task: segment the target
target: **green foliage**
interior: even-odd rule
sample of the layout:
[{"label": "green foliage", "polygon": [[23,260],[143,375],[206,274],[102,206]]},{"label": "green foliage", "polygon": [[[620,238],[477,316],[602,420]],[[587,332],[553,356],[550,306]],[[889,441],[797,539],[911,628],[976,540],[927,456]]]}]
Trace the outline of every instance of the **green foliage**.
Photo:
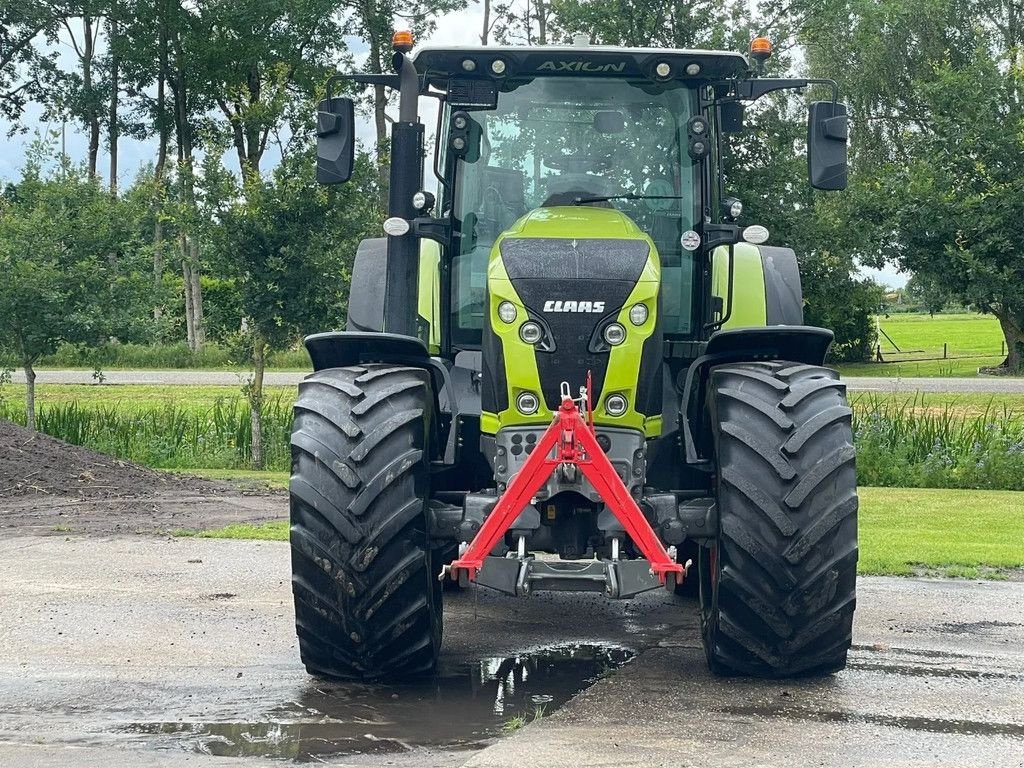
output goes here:
[{"label": "green foliage", "polygon": [[934,278],[925,274],[912,276],[907,284],[905,293],[909,300],[922,311],[928,312],[932,316],[943,311],[953,301],[949,289]]},{"label": "green foliage", "polygon": [[22,180],[0,200],[0,296],[0,344],[22,364],[33,364],[41,355],[53,353],[60,342],[96,343],[108,336],[116,334],[130,337],[138,296],[138,265],[139,245],[132,227],[132,212],[113,200],[78,168],[66,165],[50,176],[42,176],[37,165],[29,165]]},{"label": "green foliage", "polygon": [[871,264],[893,261],[959,301],[998,316],[1009,348],[1009,368],[1019,372],[1024,366],[1024,259],[1020,251],[1019,223],[1024,212],[1024,107],[1020,50],[1024,21],[1014,4],[993,0],[825,0],[815,5],[803,33],[814,66],[840,80],[853,105],[853,134],[857,139],[857,181],[846,210],[850,220],[863,223],[857,230],[862,258]]},{"label": "green foliage", "polygon": [[312,174],[313,154],[308,146],[303,153],[287,157],[266,182],[248,186],[245,199],[222,210],[214,257],[236,291],[239,312],[246,320],[250,333],[256,332],[272,349],[287,346],[303,333],[343,324],[347,302],[347,284],[357,244],[379,220],[375,194],[364,192],[376,178],[365,155],[359,158],[354,184],[337,187],[318,186]]}]

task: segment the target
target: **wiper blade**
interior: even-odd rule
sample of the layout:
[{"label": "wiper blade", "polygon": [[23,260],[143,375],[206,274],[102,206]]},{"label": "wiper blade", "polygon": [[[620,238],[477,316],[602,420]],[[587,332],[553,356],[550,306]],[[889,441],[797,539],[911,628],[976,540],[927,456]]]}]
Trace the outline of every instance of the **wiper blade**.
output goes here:
[{"label": "wiper blade", "polygon": [[683,196],[677,195],[649,195],[630,193],[623,193],[614,195],[586,197],[579,197],[574,199],[572,205],[579,205],[598,202],[605,202],[613,200],[678,200],[683,199]]}]

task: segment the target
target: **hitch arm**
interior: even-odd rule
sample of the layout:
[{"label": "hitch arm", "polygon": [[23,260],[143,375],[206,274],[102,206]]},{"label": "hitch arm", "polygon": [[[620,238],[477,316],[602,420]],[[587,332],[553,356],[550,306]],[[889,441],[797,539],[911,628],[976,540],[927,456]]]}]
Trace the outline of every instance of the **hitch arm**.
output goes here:
[{"label": "hitch arm", "polygon": [[565,397],[555,417],[519,471],[513,478],[469,546],[449,567],[448,571],[453,579],[459,579],[459,571],[465,571],[470,580],[474,581],[486,558],[525,507],[559,465],[567,464],[579,467],[647,560],[653,573],[664,583],[671,573],[676,583],[681,583],[684,576],[683,566],[675,562],[656,535],[596,439],[595,435],[570,397]]}]

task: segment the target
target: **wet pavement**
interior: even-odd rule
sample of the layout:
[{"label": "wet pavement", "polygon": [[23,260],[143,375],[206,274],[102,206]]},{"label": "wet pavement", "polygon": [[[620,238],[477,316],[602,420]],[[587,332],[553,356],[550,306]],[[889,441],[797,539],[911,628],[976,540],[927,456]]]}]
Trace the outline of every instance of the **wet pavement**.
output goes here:
[{"label": "wet pavement", "polygon": [[446,594],[445,643],[438,678],[412,686],[374,686],[327,683],[308,678],[297,661],[288,580],[287,546],[281,543],[182,539],[21,537],[0,541],[0,765],[38,766],[279,765],[286,761],[343,765],[450,766],[670,765],[675,766],[1024,766],[1024,583],[861,579],[855,646],[847,671],[826,679],[771,682],[713,678],[706,672],[697,632],[695,604],[656,591],[634,602],[612,602],[595,595],[539,595],[524,601],[475,591]]},{"label": "wet pavement", "polygon": [[438,676],[428,682],[404,686],[331,683],[310,678],[299,664],[292,615],[287,544],[279,543],[189,539],[24,537],[0,541],[0,765],[187,764],[242,757],[338,764],[460,765],[472,754],[533,719],[549,715],[578,692],[679,628],[695,633],[693,607],[659,591],[635,602],[610,602],[597,595],[541,595],[525,602],[481,591],[446,593],[445,640]]}]

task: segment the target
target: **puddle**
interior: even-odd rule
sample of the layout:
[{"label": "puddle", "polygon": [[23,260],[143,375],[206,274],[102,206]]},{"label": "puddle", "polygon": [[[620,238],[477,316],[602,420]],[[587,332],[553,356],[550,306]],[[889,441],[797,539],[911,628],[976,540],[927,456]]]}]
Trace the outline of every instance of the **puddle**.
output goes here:
[{"label": "puddle", "polygon": [[411,685],[374,685],[312,681],[297,699],[255,718],[243,721],[202,722],[198,721],[133,723],[125,731],[158,739],[156,747],[175,748],[217,756],[264,757],[316,762],[327,756],[402,752],[417,749],[476,749],[507,730],[554,711],[606,672],[626,664],[636,653],[621,647],[579,644],[547,648],[512,656],[487,659],[425,682]]},{"label": "puddle", "polygon": [[942,632],[953,634],[985,634],[997,629],[1006,628],[1021,627],[1022,625],[1018,623],[1000,621],[996,620],[985,620],[987,621],[965,622],[948,622],[937,625],[936,629]]},{"label": "puddle", "polygon": [[1019,739],[1024,738],[1024,724],[890,715],[858,712],[809,710],[790,707],[734,706],[719,708],[722,713],[749,717],[780,718],[827,723],[840,723],[858,725],[884,726],[906,730],[921,731],[942,734],[953,734],[977,736],[1006,736]]}]

